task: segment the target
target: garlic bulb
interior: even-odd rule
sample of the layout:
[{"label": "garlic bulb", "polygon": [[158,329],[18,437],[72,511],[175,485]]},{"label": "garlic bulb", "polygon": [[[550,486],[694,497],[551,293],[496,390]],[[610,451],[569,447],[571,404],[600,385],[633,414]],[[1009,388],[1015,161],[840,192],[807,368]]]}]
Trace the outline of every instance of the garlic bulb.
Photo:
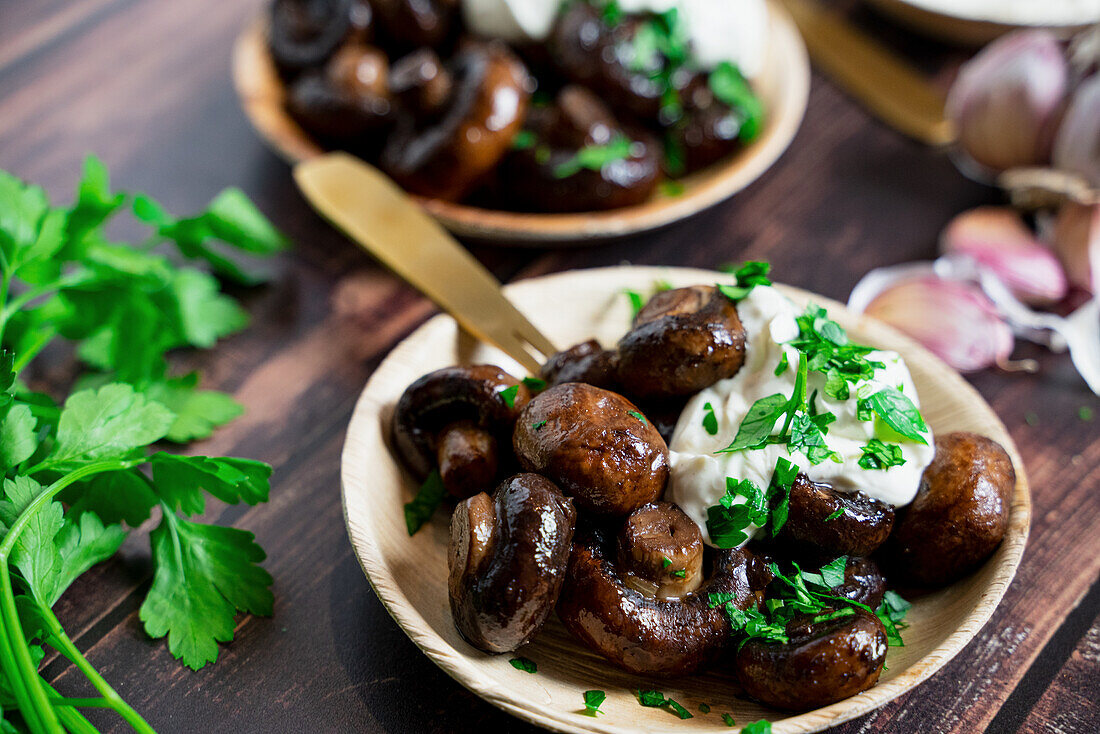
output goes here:
[{"label": "garlic bulb", "polygon": [[1017,212],[1011,208],[987,206],[964,212],[953,219],[941,234],[940,245],[942,254],[969,258],[979,267],[993,272],[1019,300],[1032,305],[1050,304],[1061,300],[1066,294],[1068,287],[1065,274],[1056,256],[1036,238]]},{"label": "garlic bulb", "polygon": [[1100,284],[1100,204],[1087,205],[1074,202],[1066,202],[1060,209],[1051,231],[1051,241],[1055,252],[1059,257],[1071,283],[1096,295]]},{"label": "garlic bulb", "polygon": [[1084,81],[1075,92],[1054,141],[1053,162],[1056,168],[1081,174],[1095,187],[1100,188],[1100,73]]},{"label": "garlic bulb", "polygon": [[1051,140],[1068,84],[1068,67],[1057,39],[1050,31],[1035,29],[1010,33],[993,42],[962,67],[947,99],[946,113],[957,125],[959,145],[968,156],[982,167],[999,171],[1012,167],[1041,164],[1049,161]]},{"label": "garlic bulb", "polygon": [[[930,264],[904,266],[908,273],[918,273],[922,267],[927,272],[897,279],[886,272],[889,268],[870,272],[854,291],[848,306],[856,310],[865,301],[864,312],[886,322],[915,339],[954,368],[963,372],[975,371],[1007,362],[1014,346],[1014,338],[1011,328],[1000,318],[994,305],[982,291],[971,283],[943,278],[932,273]],[[882,288],[873,296],[863,284],[870,278]]]}]

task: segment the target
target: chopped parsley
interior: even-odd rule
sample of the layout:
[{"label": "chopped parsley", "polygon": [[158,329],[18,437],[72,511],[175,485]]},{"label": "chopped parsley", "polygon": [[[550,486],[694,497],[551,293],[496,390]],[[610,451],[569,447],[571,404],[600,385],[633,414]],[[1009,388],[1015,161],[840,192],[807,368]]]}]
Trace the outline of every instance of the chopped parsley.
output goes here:
[{"label": "chopped parsley", "polygon": [[[763,528],[771,521],[773,533],[777,532],[786,521],[790,489],[799,468],[781,457],[778,461],[767,489],[763,490],[750,480],[739,480],[727,477],[726,491],[717,504],[708,508],[706,525],[712,541],[718,548],[735,548],[749,538],[745,530],[751,525]],[[736,503],[738,497],[744,498],[744,502]]]},{"label": "chopped parsley", "polygon": [[603,6],[601,13],[602,20],[609,26],[615,26],[621,21],[623,14],[622,8],[616,0],[608,0]]},{"label": "chopped parsley", "polygon": [[708,78],[709,87],[717,99],[732,109],[740,117],[741,125],[738,136],[743,143],[751,142],[759,135],[764,117],[763,105],[739,69],[728,61],[723,61],[711,72]]},{"label": "chopped parsley", "polygon": [[900,634],[900,630],[908,626],[903,621],[911,607],[911,603],[907,601],[894,591],[890,590],[885,593],[882,603],[876,611],[877,616],[886,628],[889,646],[898,647],[905,646]]},{"label": "chopped parsley", "polygon": [[624,289],[623,293],[626,295],[630,302],[632,310],[632,317],[636,317],[645,304],[645,299],[639,292],[628,289]]},{"label": "chopped parsley", "polygon": [[710,402],[706,402],[704,406],[704,416],[702,422],[703,427],[708,434],[712,436],[718,434],[718,425],[713,406]]},{"label": "chopped parsley", "polygon": [[711,711],[711,706],[706,703],[700,703],[698,707],[701,713],[705,714],[709,714]]},{"label": "chopped parsley", "polygon": [[671,566],[673,562],[669,558],[665,557],[662,560],[662,568],[666,569]]},{"label": "chopped parsley", "polygon": [[735,721],[731,714],[727,713],[723,713],[722,718],[727,727],[732,727],[736,725]]},{"label": "chopped parsley", "polygon": [[1081,406],[1078,410],[1078,417],[1081,422],[1091,422],[1094,417],[1094,410],[1088,406]]},{"label": "chopped parsley", "polygon": [[764,286],[771,285],[771,281],[768,276],[770,271],[770,263],[754,261],[747,261],[735,269],[730,266],[723,266],[723,270],[730,272],[735,276],[736,286],[718,284],[717,289],[735,303],[745,298],[755,286],[760,285]]},{"label": "chopped parsley", "polygon": [[789,366],[789,362],[787,353],[783,352],[779,361],[774,371],[774,376],[780,376],[787,370]]},{"label": "chopped parsley", "polygon": [[828,318],[826,309],[812,304],[796,319],[800,334],[791,344],[807,356],[809,370],[821,373],[826,376],[825,395],[836,400],[847,400],[849,396],[849,386],[861,380],[869,380],[877,369],[885,368],[884,363],[868,359],[867,355],[874,351],[873,347],[852,343],[843,328]]},{"label": "chopped parsley", "polygon": [[842,508],[839,508],[825,518],[826,522],[832,521],[839,518],[843,516],[844,512]]},{"label": "chopped parsley", "polygon": [[686,578],[686,569],[680,569],[671,572],[670,575],[677,578],[682,578],[680,579]]},{"label": "chopped parsley", "polygon": [[642,423],[647,424],[648,422],[644,415],[637,411],[630,411],[627,413]]},{"label": "chopped parsley", "polygon": [[532,674],[537,673],[537,664],[528,658],[522,656],[518,656],[509,660],[509,663],[516,669]]},{"label": "chopped parsley", "polygon": [[742,734],[771,734],[772,730],[771,722],[762,719],[745,726],[742,730]]},{"label": "chopped parsley", "polygon": [[605,692],[601,690],[588,690],[583,693],[585,712],[591,716],[596,716],[597,713],[602,713],[600,707],[606,698]]},{"label": "chopped parsley", "polygon": [[515,136],[512,141],[511,146],[512,150],[523,150],[531,148],[535,145],[537,140],[534,132],[530,130],[520,130]]},{"label": "chopped parsley", "polygon": [[572,157],[555,166],[553,170],[554,177],[561,179],[568,178],[583,170],[599,171],[605,166],[613,162],[630,158],[634,153],[636,143],[627,136],[618,131],[608,143],[587,145],[578,150]]},{"label": "chopped parsley", "polygon": [[532,424],[532,430],[538,431],[547,424],[547,418]]},{"label": "chopped parsley", "polygon": [[653,690],[640,690],[635,693],[641,706],[655,708],[665,708],[674,713],[681,719],[693,718],[693,715],[684,707],[673,699],[665,697],[661,691]]},{"label": "chopped parsley", "polygon": [[872,411],[893,431],[905,438],[921,444],[928,444],[924,435],[929,429],[919,411],[909,398],[896,388],[886,387],[865,398],[860,398],[857,404],[857,417],[861,420],[870,420]]},{"label": "chopped parsley", "polygon": [[689,40],[686,28],[677,8],[671,8],[665,12],[657,13],[640,24],[629,42],[619,52],[624,56],[631,71],[645,75],[659,88],[661,100],[660,115],[662,123],[671,124],[679,121],[683,114],[683,106],[679,91],[674,81],[678,71],[687,63],[689,56]]},{"label": "chopped parsley", "polygon": [[660,192],[667,197],[679,197],[684,193],[685,187],[682,182],[675,180],[665,180],[660,185]]},{"label": "chopped parsley", "polygon": [[425,480],[412,501],[404,505],[404,513],[408,534],[412,536],[429,520],[442,501],[446,493],[438,470],[433,470]]},{"label": "chopped parsley", "polygon": [[875,469],[884,470],[894,466],[899,466],[905,464],[905,460],[902,455],[902,448],[896,444],[887,444],[876,438],[871,440],[860,449],[863,453],[858,462],[859,466],[865,469],[871,470]]},{"label": "chopped parsley", "polygon": [[518,395],[519,384],[516,384],[502,390],[498,393],[508,408],[514,408],[516,399]]},{"label": "chopped parsley", "polygon": [[546,389],[547,385],[546,381],[537,377],[526,377],[522,379],[522,383],[530,390],[534,392],[540,392]]}]

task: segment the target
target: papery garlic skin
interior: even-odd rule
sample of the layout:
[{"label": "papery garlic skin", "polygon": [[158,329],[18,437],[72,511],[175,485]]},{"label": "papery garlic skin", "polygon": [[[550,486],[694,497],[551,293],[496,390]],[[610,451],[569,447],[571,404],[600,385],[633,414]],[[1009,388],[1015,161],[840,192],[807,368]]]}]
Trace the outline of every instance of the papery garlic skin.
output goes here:
[{"label": "papery garlic skin", "polygon": [[973,372],[1006,362],[1014,346],[1014,338],[1011,328],[999,315],[993,303],[978,287],[966,282],[944,279],[933,274],[894,282],[868,301],[865,313],[888,323],[916,340],[960,372]]},{"label": "papery garlic skin", "polygon": [[1051,240],[1054,251],[1060,259],[1065,270],[1070,283],[1096,295],[1100,286],[1100,204],[1087,205],[1074,202],[1067,202],[1060,208],[1051,232]]},{"label": "papery garlic skin", "polygon": [[1059,301],[1067,294],[1068,286],[1066,276],[1058,259],[1031,231],[1017,212],[1012,208],[987,206],[970,210],[955,217],[941,233],[940,248],[943,254],[969,258],[979,267],[990,271],[998,277],[1020,301],[1032,305],[1048,305]]},{"label": "papery garlic skin", "polygon": [[1084,81],[1075,92],[1055,138],[1053,150],[1053,163],[1056,168],[1077,173],[1085,177],[1093,187],[1100,188],[1100,73]]},{"label": "papery garlic skin", "polygon": [[1049,31],[1037,29],[1010,33],[993,42],[962,67],[947,99],[946,114],[957,126],[959,147],[975,162],[988,169],[1000,171],[1017,166],[1037,165],[1049,161],[1052,137],[1068,84],[1068,68],[1057,38]]}]

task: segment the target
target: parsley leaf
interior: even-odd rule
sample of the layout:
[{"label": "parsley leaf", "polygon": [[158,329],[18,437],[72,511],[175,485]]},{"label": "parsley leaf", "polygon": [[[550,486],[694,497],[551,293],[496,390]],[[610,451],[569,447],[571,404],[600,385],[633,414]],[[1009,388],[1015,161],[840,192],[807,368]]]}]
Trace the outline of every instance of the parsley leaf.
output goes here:
[{"label": "parsley leaf", "polygon": [[433,470],[428,476],[412,501],[404,505],[404,512],[408,534],[412,537],[429,520],[446,495],[438,470]]},{"label": "parsley leaf", "polygon": [[644,415],[637,411],[629,411],[628,413],[633,417],[644,424],[648,422]]},{"label": "parsley leaf", "polygon": [[165,407],[124,384],[110,384],[96,390],[86,390],[75,393],[66,400],[58,425],[56,443],[49,461],[50,465],[60,465],[72,462],[124,456],[165,436],[175,420],[175,416]]},{"label": "parsley leaf", "polygon": [[770,269],[770,264],[765,262],[747,261],[734,270],[731,266],[723,266],[723,269],[727,270],[735,276],[736,286],[717,284],[717,289],[724,295],[735,303],[743,299],[758,285],[771,285],[771,281],[768,276]]},{"label": "parsley leaf", "polygon": [[605,692],[600,690],[588,690],[583,693],[586,713],[591,716],[596,716],[597,713],[602,713],[600,707],[606,698]]},{"label": "parsley leaf", "polygon": [[899,466],[905,463],[900,445],[895,444],[886,444],[877,438],[871,440],[861,448],[862,454],[858,462],[859,466],[865,469],[877,469],[884,470],[894,466]]},{"label": "parsley leaf", "polygon": [[848,560],[847,556],[841,556],[826,564],[821,567],[819,572],[824,582],[824,585],[830,588],[840,587],[844,582],[846,565]]},{"label": "parsley leaf", "polygon": [[745,726],[742,730],[742,734],[771,734],[772,730],[771,722],[762,719]]},{"label": "parsley leaf", "polygon": [[885,387],[870,396],[859,400],[858,407],[862,415],[866,415],[871,411],[878,415],[893,431],[908,439],[921,444],[928,444],[924,434],[928,432],[928,427],[919,411],[910,399],[894,387]]},{"label": "parsley leaf", "polygon": [[546,389],[547,385],[546,381],[537,377],[523,377],[522,382],[531,392],[540,392]]},{"label": "parsley leaf", "polygon": [[235,504],[242,501],[250,505],[268,500],[271,467],[261,462],[246,459],[175,455],[162,452],[151,455],[153,481],[159,497],[173,509],[178,509],[188,515],[201,514],[205,509],[203,490],[226,503]]},{"label": "parsley leaf", "polygon": [[731,714],[727,713],[723,713],[722,718],[727,727],[732,727],[736,725],[735,721]]},{"label": "parsley leaf", "polygon": [[825,518],[825,521],[828,522],[839,518],[843,516],[844,512],[843,508],[838,508]]},{"label": "parsley leaf", "polygon": [[522,656],[518,656],[509,660],[509,663],[516,669],[532,674],[537,673],[537,664],[528,658]]},{"label": "parsley leaf", "polygon": [[623,292],[629,299],[632,311],[632,318],[636,317],[645,304],[645,301],[642,294],[626,288]]},{"label": "parsley leaf", "polygon": [[168,511],[151,536],[156,567],[152,585],[139,611],[147,633],[155,638],[167,635],[169,650],[189,667],[196,670],[217,658],[217,643],[232,640],[237,610],[265,616],[272,613],[271,576],[257,564],[266,557],[249,532],[237,529],[189,522]]},{"label": "parsley leaf", "polygon": [[736,66],[727,61],[723,61],[711,72],[708,78],[709,86],[715,97],[728,106],[741,117],[741,127],[739,133],[740,140],[746,143],[750,142],[758,136],[762,127],[764,113],[761,101],[752,90],[747,81]]},{"label": "parsley leaf", "polygon": [[508,408],[514,408],[516,399],[518,395],[519,385],[516,384],[501,390],[498,394]]},{"label": "parsley leaf", "polygon": [[578,150],[572,157],[554,167],[552,172],[555,177],[561,179],[568,178],[583,170],[599,171],[608,165],[617,161],[629,159],[634,153],[635,141],[618,131],[607,144],[589,144]]},{"label": "parsley leaf", "polygon": [[718,431],[718,425],[713,406],[710,402],[706,402],[704,406],[704,416],[702,422],[705,431],[710,435],[716,435]]}]

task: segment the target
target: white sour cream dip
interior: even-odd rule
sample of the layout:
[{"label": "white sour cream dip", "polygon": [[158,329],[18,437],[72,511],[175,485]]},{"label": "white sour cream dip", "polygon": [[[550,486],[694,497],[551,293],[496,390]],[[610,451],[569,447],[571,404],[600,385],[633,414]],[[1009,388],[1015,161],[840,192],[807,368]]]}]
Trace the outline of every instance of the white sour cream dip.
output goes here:
[{"label": "white sour cream dip", "polygon": [[[916,494],[922,472],[935,455],[931,432],[926,435],[927,445],[878,434],[891,430],[878,420],[862,421],[856,417],[857,400],[888,386],[898,388],[919,408],[919,399],[909,371],[898,353],[878,349],[866,357],[885,364],[870,379],[852,385],[848,401],[832,400],[824,394],[825,377],[820,372],[809,372],[807,394],[818,391],[817,404],[819,413],[832,412],[838,419],[827,428],[826,444],[843,459],[840,464],[828,459],[814,466],[801,451],[789,452],[786,445],[772,444],[761,449],[719,454],[715,453],[731,444],[745,415],[756,400],[778,393],[792,395],[800,353],[788,343],[800,334],[795,318],[802,312],[774,287],[757,286],[736,307],[746,333],[745,362],[735,377],[721,381],[693,396],[682,412],[670,444],[671,473],[667,496],[699,525],[706,543],[712,544],[706,528],[707,509],[717,504],[726,491],[726,477],[750,480],[761,488],[767,488],[780,456],[798,466],[811,480],[831,483],[839,491],[861,492],[896,507],[910,503]],[[860,468],[861,447],[876,437],[901,446],[904,464],[883,470]],[[707,402],[712,406],[719,430],[711,436],[703,426]],[[790,366],[777,377],[774,373],[784,353]],[[750,525],[745,531],[751,537],[758,527]],[[746,502],[741,496],[734,503]]]},{"label": "white sour cream dip", "polygon": [[[725,60],[735,64],[747,78],[755,78],[762,70],[765,59],[768,18],[766,0],[619,0],[619,5],[626,13],[663,12],[675,7],[680,11],[699,68],[709,71]],[[465,24],[473,33],[514,43],[539,42],[546,39],[559,12],[560,4],[557,0],[462,0],[462,11]]]}]

